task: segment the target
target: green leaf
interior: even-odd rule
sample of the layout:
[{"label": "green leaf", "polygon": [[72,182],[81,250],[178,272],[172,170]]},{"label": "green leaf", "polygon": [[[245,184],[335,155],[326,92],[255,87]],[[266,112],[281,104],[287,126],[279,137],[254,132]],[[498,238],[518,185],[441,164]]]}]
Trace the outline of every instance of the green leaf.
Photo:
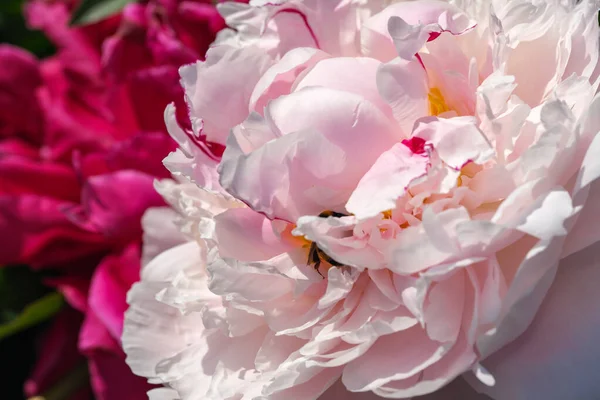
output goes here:
[{"label": "green leaf", "polygon": [[12,335],[28,328],[44,321],[55,315],[62,307],[64,303],[62,295],[56,292],[48,294],[41,298],[31,303],[22,310],[22,312],[9,321],[1,325],[0,326],[0,340],[8,336]]},{"label": "green leaf", "polygon": [[120,12],[126,5],[135,1],[136,0],[83,0],[80,5],[74,13],[71,22],[74,25],[78,25],[94,23]]}]

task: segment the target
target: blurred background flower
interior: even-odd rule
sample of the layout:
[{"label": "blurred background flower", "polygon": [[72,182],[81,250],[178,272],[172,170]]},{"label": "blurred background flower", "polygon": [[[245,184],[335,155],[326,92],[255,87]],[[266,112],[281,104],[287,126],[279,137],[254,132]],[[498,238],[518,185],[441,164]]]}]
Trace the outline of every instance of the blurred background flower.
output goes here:
[{"label": "blurred background flower", "polygon": [[3,387],[3,399],[42,397],[48,400],[86,399],[127,400],[146,399],[146,380],[133,375],[125,364],[120,342],[127,289],[139,278],[141,234],[140,220],[146,208],[163,205],[163,200],[154,191],[153,180],[170,176],[160,161],[175,147],[165,130],[162,114],[167,104],[176,101],[179,113],[186,114],[177,68],[202,58],[224,23],[211,0],[2,0],[0,10],[0,226],[0,352],[10,387]]}]

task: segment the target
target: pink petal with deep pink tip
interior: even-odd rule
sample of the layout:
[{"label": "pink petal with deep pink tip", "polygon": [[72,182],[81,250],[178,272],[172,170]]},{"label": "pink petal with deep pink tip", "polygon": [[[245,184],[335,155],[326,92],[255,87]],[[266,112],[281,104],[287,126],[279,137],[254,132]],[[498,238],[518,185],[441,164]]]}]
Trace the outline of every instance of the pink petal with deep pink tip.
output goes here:
[{"label": "pink petal with deep pink tip", "polygon": [[381,155],[370,170],[362,178],[346,204],[346,209],[360,219],[372,217],[381,212],[394,209],[398,198],[405,194],[412,180],[425,175],[430,161],[426,155],[413,153],[410,148],[403,144],[397,144]]},{"label": "pink petal with deep pink tip", "polygon": [[400,55],[401,58],[410,59],[418,52],[426,41],[443,31],[448,31],[454,34],[460,34],[474,26],[475,22],[469,19],[461,10],[446,2],[434,0],[426,0],[417,2],[402,2],[396,3],[386,8],[366,21],[361,30],[361,46],[363,54],[387,62]]},{"label": "pink petal with deep pink tip", "polygon": [[[203,133],[209,141],[224,144],[230,129],[241,122],[247,117],[250,100],[254,87],[262,75],[272,63],[270,57],[255,48],[235,49],[222,46],[212,48],[207,54],[206,61],[186,66],[181,69],[182,83],[184,87],[190,108],[190,115],[203,121]],[[228,109],[227,113],[223,113],[222,109]]]}]

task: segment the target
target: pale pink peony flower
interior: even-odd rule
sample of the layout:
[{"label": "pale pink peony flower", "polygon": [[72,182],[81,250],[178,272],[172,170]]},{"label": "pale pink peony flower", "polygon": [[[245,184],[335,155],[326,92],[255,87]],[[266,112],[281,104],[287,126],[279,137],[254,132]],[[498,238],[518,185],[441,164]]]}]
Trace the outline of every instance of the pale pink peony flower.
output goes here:
[{"label": "pale pink peony flower", "polygon": [[[591,283],[599,266],[593,252],[600,233],[596,223],[600,141],[597,2],[506,0],[486,2],[421,0],[404,2],[291,0],[222,5],[220,9],[232,30],[222,32],[204,61],[181,69],[192,129],[180,128],[172,105],[165,112],[167,127],[180,146],[164,163],[183,183],[165,181],[156,187],[177,212],[162,210],[147,214],[147,258],[159,254],[142,269],[142,281],[130,291],[123,341],[133,371],[167,387],[152,392],[152,399],[326,399],[407,398],[433,393],[440,398],[478,398],[461,380],[443,387],[462,373],[476,390],[498,399],[591,399],[600,389],[592,374],[598,319],[588,305],[596,300]],[[185,239],[157,229],[175,221]],[[567,307],[588,313],[571,317]],[[559,326],[563,317],[571,321],[568,327]],[[567,333],[582,340],[573,344]]]}]

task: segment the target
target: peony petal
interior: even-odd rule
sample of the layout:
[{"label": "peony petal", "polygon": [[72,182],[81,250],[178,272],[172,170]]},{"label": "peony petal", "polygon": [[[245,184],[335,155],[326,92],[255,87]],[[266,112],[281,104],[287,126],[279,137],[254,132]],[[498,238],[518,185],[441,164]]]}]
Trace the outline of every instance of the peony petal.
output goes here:
[{"label": "peony petal", "polygon": [[432,266],[443,263],[459,252],[458,231],[459,227],[470,220],[465,208],[448,209],[436,214],[429,208],[424,212],[422,224],[414,227],[408,227],[397,234],[388,250],[389,264],[388,268],[398,274],[406,275],[422,271]]},{"label": "peony petal", "polygon": [[276,140],[268,142],[258,149],[246,155],[242,153],[238,140],[233,134],[230,138],[220,168],[221,185],[233,195],[269,217],[292,221],[305,214],[317,215],[324,210],[344,210],[343,206],[354,187],[380,154],[395,142],[395,133],[391,128],[388,120],[376,106],[357,95],[325,88],[307,88],[269,103],[266,114],[271,129],[284,136]]},{"label": "peony petal", "polygon": [[202,268],[203,262],[200,257],[200,248],[193,241],[170,249],[162,253],[146,266],[142,272],[143,278],[142,282],[134,285],[128,294],[127,302],[131,305],[125,315],[127,322],[124,327],[122,340],[124,349],[128,356],[127,362],[135,374],[148,377],[156,377],[156,365],[166,357],[170,356],[181,350],[185,344],[171,339],[187,332],[189,340],[198,336],[196,328],[203,326],[201,316],[193,313],[183,316],[178,309],[159,302],[155,299],[158,292],[170,284],[169,279],[175,277],[180,270],[188,268]]},{"label": "peony petal", "polygon": [[[532,246],[532,240],[526,238],[506,248],[498,254],[498,261],[505,274],[514,274],[502,303],[502,309],[493,328],[478,338],[477,347],[482,357],[488,356],[516,338],[526,330],[539,308],[554,278],[564,237],[557,237],[551,240],[541,240]],[[518,266],[514,265],[520,254],[524,255],[523,260]]]},{"label": "peony petal", "polygon": [[444,31],[449,31],[455,34],[460,34],[473,27],[476,23],[470,19],[461,10],[446,2],[434,0],[422,0],[417,3],[401,2],[390,5],[364,23],[361,32],[361,46],[364,54],[386,62],[391,60],[399,54],[401,58],[409,60],[416,54],[430,37],[431,34],[438,34]]},{"label": "peony petal", "polygon": [[496,379],[495,387],[486,387],[479,384],[475,387],[497,400],[516,400],[538,398],[550,400],[570,398],[577,399],[592,399],[600,390],[600,383],[593,372],[598,358],[596,342],[600,331],[600,320],[595,309],[595,298],[598,292],[596,283],[600,277],[600,269],[599,246],[593,245],[564,259],[560,263],[554,281],[535,318],[525,333],[497,353],[487,358],[483,363]]},{"label": "peony petal", "polygon": [[426,174],[429,163],[429,159],[423,154],[415,154],[405,144],[396,144],[389,150],[383,153],[377,160],[373,166],[362,178],[346,204],[346,209],[360,219],[372,218],[379,213],[396,208],[396,200],[404,195],[410,184],[413,180]]},{"label": "peony petal", "polygon": [[28,52],[20,48],[3,43],[0,47],[0,62],[3,66],[0,76],[0,137],[4,137],[16,135],[29,139],[33,143],[41,144],[42,124],[42,117],[40,107],[36,97],[36,90],[42,83],[41,71],[36,58]]},{"label": "peony petal", "polygon": [[341,380],[338,380],[326,391],[319,398],[319,400],[380,400],[380,397],[371,392],[349,392],[343,384]]},{"label": "peony petal", "polygon": [[293,86],[295,85],[297,78],[321,60],[329,56],[320,50],[308,48],[296,48],[286,53],[279,62],[275,64],[265,72],[257,83],[250,99],[249,109],[258,113],[264,116],[264,109],[270,101],[275,99],[282,95],[290,93]]},{"label": "peony petal", "polygon": [[0,143],[0,186],[2,194],[25,194],[45,196],[70,202],[78,202],[81,194],[81,186],[72,167],[56,162],[40,159],[40,150],[22,141],[6,140]]},{"label": "peony petal", "polygon": [[[380,85],[376,85],[376,79],[379,69],[382,64],[378,61],[370,58],[350,57],[335,57],[321,60],[303,75],[294,87],[294,91],[298,91],[304,88],[314,86],[322,86],[332,89],[354,93],[361,96],[375,105],[385,114],[391,116],[391,109],[380,93]],[[363,79],[357,80],[353,78],[360,75]]]},{"label": "peony petal", "polygon": [[230,129],[244,120],[248,114],[248,108],[253,90],[259,79],[271,64],[271,59],[264,53],[256,48],[250,47],[243,49],[237,49],[222,47],[215,47],[208,51],[206,61],[183,67],[180,72],[190,109],[190,115],[203,121],[203,133],[209,141],[224,144]]},{"label": "peony petal", "polygon": [[468,384],[462,377],[458,377],[450,383],[433,393],[424,396],[418,397],[418,400],[491,400],[491,398],[483,394],[479,393]]},{"label": "peony petal", "polygon": [[86,231],[73,224],[65,214],[64,209],[74,208],[74,204],[50,198],[31,195],[0,196],[0,236],[4,244],[0,247],[0,263],[5,264],[26,263],[35,268],[64,265],[68,261],[72,265],[76,265],[83,259],[90,256],[107,247],[105,240],[101,235]]},{"label": "peony petal", "polygon": [[[164,205],[163,199],[153,190],[153,177],[137,171],[122,170],[111,174],[95,176],[89,179],[82,193],[82,215],[73,212],[71,218],[81,226],[93,232],[101,232],[108,237],[124,239],[138,237],[141,232],[140,218],[148,207]],[[136,192],[136,196],[131,196],[131,191]]]},{"label": "peony petal", "polygon": [[141,265],[144,266],[161,253],[175,246],[186,242],[186,239],[175,224],[175,221],[178,215],[172,208],[166,207],[153,207],[147,209],[143,216],[141,221],[144,233],[143,236],[143,243]]},{"label": "peony petal", "polygon": [[[594,138],[588,148],[585,156],[582,162],[582,169],[579,171],[574,189],[573,189],[575,205],[584,205],[582,210],[566,241],[563,255],[566,256],[586,247],[600,239],[596,225],[594,222],[598,204],[597,197],[599,195],[600,185],[597,180],[600,175],[600,166],[597,155],[600,150],[600,135],[595,134]],[[591,132],[600,132],[600,118],[597,110],[600,106],[600,97],[597,95],[590,109],[590,113],[585,125],[585,130]]]},{"label": "peony petal", "polygon": [[216,238],[219,243],[219,252],[222,257],[234,258],[241,261],[252,261],[267,260],[290,249],[275,235],[271,221],[262,215],[247,208],[229,209],[215,217],[215,230]]},{"label": "peony petal", "polygon": [[376,76],[377,86],[382,97],[388,102],[392,109],[394,117],[402,129],[405,137],[409,137],[416,119],[420,117],[428,114],[429,110],[427,76],[425,71],[420,63],[416,61],[409,61],[397,59],[381,66]]},{"label": "peony petal", "polygon": [[136,244],[131,244],[120,254],[107,256],[97,267],[92,279],[89,296],[89,308],[99,319],[114,338],[118,340],[122,334],[124,313],[127,309],[126,298],[126,293],[130,289],[131,285],[139,280],[139,260],[140,256],[139,252],[139,248]]},{"label": "peony petal", "polygon": [[427,117],[418,121],[412,135],[414,137],[418,137],[432,144],[435,151],[444,162],[451,167],[457,170],[461,169],[467,162],[472,161],[480,164],[488,160],[493,154],[493,150],[490,143],[482,132],[478,128],[475,120],[471,117],[439,118],[435,117]]},{"label": "peony petal", "polygon": [[297,222],[297,226],[292,233],[298,236],[302,236],[311,241],[318,243],[319,248],[335,260],[342,264],[355,267],[361,270],[366,266],[373,269],[386,267],[383,255],[374,247],[369,242],[369,236],[357,237],[354,232],[359,228],[357,224],[356,220],[353,216],[338,218],[333,217],[325,218],[310,216],[303,216]]},{"label": "peony petal", "polygon": [[342,381],[347,388],[352,391],[362,391],[371,390],[392,381],[408,379],[417,375],[427,367],[440,359],[445,351],[438,343],[429,339],[422,332],[420,327],[414,327],[405,331],[380,337],[370,349],[360,358],[347,364],[342,375]]}]

